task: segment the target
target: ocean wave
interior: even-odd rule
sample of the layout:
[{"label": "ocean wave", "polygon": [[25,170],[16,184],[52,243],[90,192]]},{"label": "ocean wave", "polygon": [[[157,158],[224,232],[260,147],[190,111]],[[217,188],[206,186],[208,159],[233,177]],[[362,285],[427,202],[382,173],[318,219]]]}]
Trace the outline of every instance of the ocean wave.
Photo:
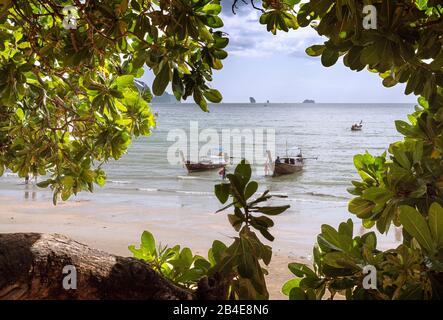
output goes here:
[{"label": "ocean wave", "polygon": [[347,205],[348,201],[346,201],[338,199],[333,200],[330,198],[331,199],[321,198],[305,198],[299,197],[301,198],[286,198],[285,201],[296,202],[318,203],[320,202],[323,203],[331,203],[338,204]]},{"label": "ocean wave", "polygon": [[129,184],[133,183],[131,181],[121,180],[109,180],[109,183],[116,184]]},{"label": "ocean wave", "polygon": [[152,192],[157,192],[161,190],[154,188],[153,188],[136,188],[137,191]]},{"label": "ocean wave", "polygon": [[158,192],[178,194],[195,195],[212,195],[214,194],[210,192],[198,191],[188,191],[169,189],[165,189],[151,188],[147,188],[141,187],[143,188],[136,188],[137,191],[150,192]]},{"label": "ocean wave", "polygon": [[289,193],[281,192],[270,192],[271,195],[278,196],[286,196],[287,198],[288,194]]},{"label": "ocean wave", "polygon": [[173,192],[181,194],[194,195],[211,195],[212,197],[213,193],[209,192],[199,191],[188,191],[174,190]]},{"label": "ocean wave", "polygon": [[331,198],[346,200],[350,200],[350,198],[343,196],[339,196],[331,194],[320,193],[316,192],[308,192],[305,194],[318,197]]},{"label": "ocean wave", "polygon": [[177,179],[182,180],[196,180],[213,181],[220,181],[213,178],[202,177],[198,176],[177,176]]}]

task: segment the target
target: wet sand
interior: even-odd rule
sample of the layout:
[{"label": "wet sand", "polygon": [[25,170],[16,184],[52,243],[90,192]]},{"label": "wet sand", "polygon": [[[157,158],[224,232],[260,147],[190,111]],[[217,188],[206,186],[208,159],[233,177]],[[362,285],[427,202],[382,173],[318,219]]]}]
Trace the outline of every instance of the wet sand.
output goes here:
[{"label": "wet sand", "polygon": [[[39,189],[33,186],[27,186],[19,189],[0,188],[0,232],[5,233],[24,232],[57,233],[66,235],[89,246],[122,256],[132,256],[127,247],[132,244],[138,245],[143,231],[148,230],[153,233],[158,242],[172,246],[177,244],[191,248],[194,254],[198,254],[206,257],[213,240],[219,239],[228,245],[235,233],[227,220],[226,213],[214,214],[213,208],[199,210],[176,205],[182,201],[164,196],[159,199],[145,195],[140,201],[140,195],[122,194],[112,194],[100,191],[93,194],[84,193],[66,202],[60,202],[57,206],[53,205],[50,191]],[[286,299],[280,290],[284,282],[293,277],[286,265],[291,262],[301,262],[310,264],[312,248],[322,223],[328,223],[336,227],[338,223],[344,219],[333,213],[337,211],[349,218],[343,207],[330,207],[327,215],[305,215],[300,217],[289,214],[273,217],[275,225],[270,231],[275,237],[275,241],[271,243],[263,241],[273,247],[273,257],[268,269],[267,284],[271,299]],[[400,240],[397,232],[387,236],[379,236],[379,248],[387,248]],[[360,233],[364,231],[357,225],[354,231]]]},{"label": "wet sand", "polygon": [[[32,192],[27,199],[20,198],[18,193],[11,193],[6,196],[0,194],[0,232],[5,233],[25,232],[56,233],[63,234],[92,247],[123,256],[131,256],[127,248],[131,244],[139,245],[140,236],[145,229],[151,231],[162,244],[174,245],[178,244],[191,248],[194,254],[205,256],[213,240],[218,239],[228,244],[234,234],[231,230],[224,214],[205,213],[174,209],[152,209],[131,205],[124,205],[106,204],[101,201],[73,200],[53,206],[49,198],[39,199],[35,194],[32,200]],[[280,291],[282,284],[292,277],[287,267],[287,263],[295,261],[309,263],[307,256],[297,255],[293,252],[307,252],[308,248],[301,250],[294,248],[281,248],[276,241],[273,245],[273,254],[272,261],[268,269],[267,283],[271,299],[284,299],[285,297]]]}]

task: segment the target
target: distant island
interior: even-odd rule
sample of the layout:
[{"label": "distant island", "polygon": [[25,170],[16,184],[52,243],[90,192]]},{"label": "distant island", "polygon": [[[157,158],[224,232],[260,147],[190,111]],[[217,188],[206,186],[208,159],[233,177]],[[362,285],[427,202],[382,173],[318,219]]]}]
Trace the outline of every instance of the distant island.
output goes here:
[{"label": "distant island", "polygon": [[254,97],[249,97],[250,103],[256,103],[256,101]]},{"label": "distant island", "polygon": [[[167,104],[182,103],[176,99],[174,95],[167,93],[169,92],[163,92],[165,93],[160,96],[153,96],[151,102],[154,103],[165,103]],[[148,95],[151,95],[151,91],[148,85],[142,81],[138,80],[133,81],[140,92],[140,93],[144,94],[146,92],[150,94]]]},{"label": "distant island", "polygon": [[174,95],[167,92],[165,92],[160,96],[156,96],[152,97],[152,103],[179,103],[181,102],[177,100]]},{"label": "distant island", "polygon": [[307,99],[302,102],[304,103],[315,103],[315,101],[313,100]]},{"label": "distant island", "polygon": [[154,96],[152,99],[152,103],[164,103],[168,104],[181,103],[181,102],[177,100],[173,94],[168,94],[170,93],[166,92],[160,96]]}]

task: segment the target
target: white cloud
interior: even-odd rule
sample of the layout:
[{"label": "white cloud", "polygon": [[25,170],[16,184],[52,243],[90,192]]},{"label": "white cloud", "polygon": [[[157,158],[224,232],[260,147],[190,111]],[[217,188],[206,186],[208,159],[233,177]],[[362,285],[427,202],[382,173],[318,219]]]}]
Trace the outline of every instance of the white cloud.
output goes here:
[{"label": "white cloud", "polygon": [[304,50],[312,44],[323,42],[322,38],[310,27],[305,28],[301,28],[287,32],[279,31],[274,35],[266,30],[266,25],[259,24],[259,19],[261,12],[250,8],[249,12],[235,15],[222,14],[222,18],[224,22],[224,26],[222,30],[229,34],[230,43],[227,49],[230,55],[234,56],[249,57],[269,57],[273,55],[292,55],[302,57],[307,57]]}]

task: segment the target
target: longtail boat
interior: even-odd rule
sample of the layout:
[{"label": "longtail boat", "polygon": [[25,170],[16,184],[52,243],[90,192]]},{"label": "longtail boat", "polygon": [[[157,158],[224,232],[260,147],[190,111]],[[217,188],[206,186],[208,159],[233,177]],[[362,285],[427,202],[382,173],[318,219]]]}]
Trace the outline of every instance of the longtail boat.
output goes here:
[{"label": "longtail boat", "polygon": [[293,158],[289,157],[279,158],[279,162],[275,161],[274,163],[274,167],[273,176],[276,176],[290,174],[300,171],[303,169],[303,158],[298,156]]},{"label": "longtail boat", "polygon": [[271,163],[271,168],[273,172],[273,176],[277,176],[291,174],[303,170],[304,160],[301,150],[299,151],[298,155],[294,157],[289,156],[286,149],[286,157],[278,157],[274,162],[270,151],[267,151],[268,157],[268,163]]},{"label": "longtail boat", "polygon": [[227,165],[227,162],[221,157],[218,158],[217,161],[208,160],[204,160],[197,162],[192,162],[188,160],[184,160],[186,159],[181,151],[182,162],[183,160],[184,165],[189,173],[206,171],[223,168]]}]

